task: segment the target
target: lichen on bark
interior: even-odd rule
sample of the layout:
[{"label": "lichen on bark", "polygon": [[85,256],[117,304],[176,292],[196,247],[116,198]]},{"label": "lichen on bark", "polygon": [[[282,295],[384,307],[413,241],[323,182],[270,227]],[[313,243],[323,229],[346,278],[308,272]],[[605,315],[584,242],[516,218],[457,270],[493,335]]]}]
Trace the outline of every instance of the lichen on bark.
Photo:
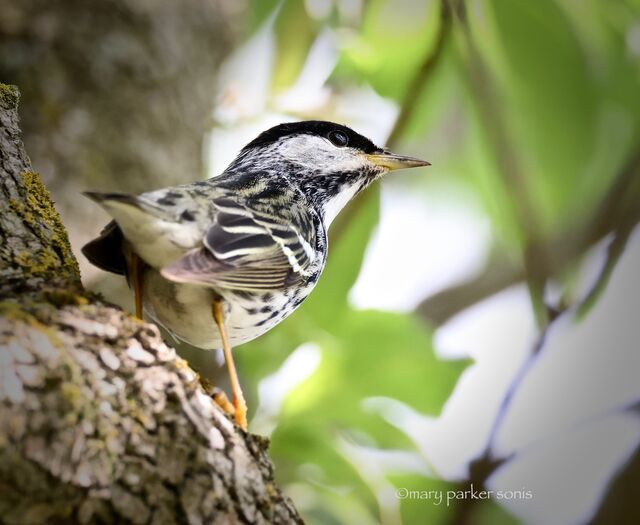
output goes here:
[{"label": "lichen on bark", "polygon": [[14,86],[9,85],[0,83],[0,99],[4,107],[11,108],[17,108],[19,101],[19,90]]},{"label": "lichen on bark", "polygon": [[[78,282],[80,278],[78,263],[74,256],[63,224],[48,191],[42,183],[38,174],[32,171],[25,171],[18,174],[26,191],[25,202],[14,199],[9,199],[9,205],[12,211],[34,232],[39,232],[41,246],[35,254],[26,250],[16,253],[15,262],[21,266],[31,275],[46,278],[61,271]],[[38,227],[42,224],[49,225],[46,229]]]}]

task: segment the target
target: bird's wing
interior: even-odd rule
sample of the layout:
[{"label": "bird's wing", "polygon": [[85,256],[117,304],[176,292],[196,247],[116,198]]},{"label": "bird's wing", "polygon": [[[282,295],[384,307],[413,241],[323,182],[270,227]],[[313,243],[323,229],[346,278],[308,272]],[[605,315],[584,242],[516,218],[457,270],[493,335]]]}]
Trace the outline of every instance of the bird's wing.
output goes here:
[{"label": "bird's wing", "polygon": [[162,269],[162,275],[171,281],[195,283],[228,289],[258,292],[289,287],[305,279],[314,260],[315,230],[308,211],[302,206],[293,205],[287,208],[287,217],[277,217],[267,212],[249,208],[246,204],[226,197],[221,197],[214,200],[216,211],[212,225],[205,231],[202,247],[194,249],[178,260]]}]

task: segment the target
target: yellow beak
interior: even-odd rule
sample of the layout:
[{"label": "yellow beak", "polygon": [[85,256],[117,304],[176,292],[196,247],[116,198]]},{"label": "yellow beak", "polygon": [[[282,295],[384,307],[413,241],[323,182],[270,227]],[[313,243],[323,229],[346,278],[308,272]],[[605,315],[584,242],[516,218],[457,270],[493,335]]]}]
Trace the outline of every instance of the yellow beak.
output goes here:
[{"label": "yellow beak", "polygon": [[417,158],[395,154],[390,152],[385,152],[378,154],[364,154],[368,161],[378,166],[385,168],[389,170],[393,170],[409,168],[425,166],[430,166],[429,162]]}]

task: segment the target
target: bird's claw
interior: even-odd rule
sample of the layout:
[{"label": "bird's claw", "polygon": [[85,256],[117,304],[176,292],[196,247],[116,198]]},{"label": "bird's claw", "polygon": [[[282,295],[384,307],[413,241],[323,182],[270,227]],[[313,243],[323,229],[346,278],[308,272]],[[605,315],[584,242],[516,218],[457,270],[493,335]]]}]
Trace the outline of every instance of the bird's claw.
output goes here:
[{"label": "bird's claw", "polygon": [[246,405],[235,398],[233,403],[231,402],[224,391],[217,387],[213,387],[210,395],[213,400],[228,416],[233,417],[236,423],[245,431],[247,431],[248,427],[246,416]]},{"label": "bird's claw", "polygon": [[224,412],[230,416],[235,416],[236,410],[235,406],[231,402],[228,398],[225,392],[221,389],[217,387],[213,387],[210,395],[213,400]]}]

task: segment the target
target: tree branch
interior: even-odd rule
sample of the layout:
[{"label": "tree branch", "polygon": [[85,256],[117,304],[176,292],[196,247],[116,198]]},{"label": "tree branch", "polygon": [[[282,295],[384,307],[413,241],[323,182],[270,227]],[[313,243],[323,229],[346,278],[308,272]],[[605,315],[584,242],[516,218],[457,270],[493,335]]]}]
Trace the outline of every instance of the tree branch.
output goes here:
[{"label": "tree branch", "polygon": [[204,392],[195,373],[161,339],[156,326],[139,321],[82,290],[79,273],[63,227],[47,193],[32,170],[19,137],[16,90],[0,84],[0,170],[0,234],[2,242],[0,253],[0,509],[3,524],[67,523],[303,523],[294,508],[275,485],[265,439],[242,433],[220,410]]}]

